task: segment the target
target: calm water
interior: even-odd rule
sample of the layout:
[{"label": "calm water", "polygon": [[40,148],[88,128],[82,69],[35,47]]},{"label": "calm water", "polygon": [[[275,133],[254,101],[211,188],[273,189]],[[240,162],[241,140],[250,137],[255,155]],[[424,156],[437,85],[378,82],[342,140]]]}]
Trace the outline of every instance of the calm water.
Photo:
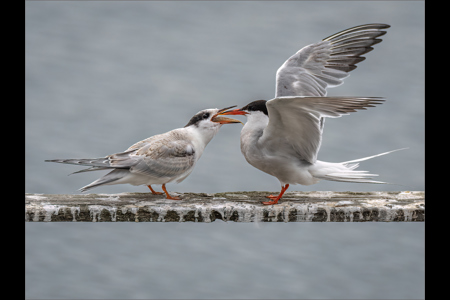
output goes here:
[{"label": "calm water", "polygon": [[[124,150],[137,141],[185,125],[192,115],[205,108],[220,108],[236,104],[241,106],[253,100],[273,98],[276,69],[291,55],[302,47],[348,27],[371,22],[389,23],[391,27],[383,39],[342,85],[329,91],[328,95],[383,96],[388,100],[381,106],[340,118],[327,120],[319,160],[344,161],[404,147],[408,149],[362,163],[360,168],[380,175],[379,179],[395,184],[387,185],[349,184],[324,181],[312,186],[291,186],[291,190],[369,191],[424,190],[424,3],[401,1],[388,2],[324,1],[169,2],[69,1],[27,1],[26,9],[26,193],[78,193],[77,189],[98,178],[102,173],[66,175],[77,170],[75,166],[45,163],[45,159],[98,157]],[[424,298],[424,224],[236,224],[215,222],[204,224],[26,224],[26,298],[75,298],[93,299],[116,298],[241,298],[250,299],[273,298],[359,298]],[[239,150],[240,125],[225,125],[208,146],[192,174],[182,184],[168,184],[169,191],[213,192],[255,190],[278,192],[278,180],[248,165]],[[98,187],[97,193],[145,192],[147,188],[128,185]]]}]

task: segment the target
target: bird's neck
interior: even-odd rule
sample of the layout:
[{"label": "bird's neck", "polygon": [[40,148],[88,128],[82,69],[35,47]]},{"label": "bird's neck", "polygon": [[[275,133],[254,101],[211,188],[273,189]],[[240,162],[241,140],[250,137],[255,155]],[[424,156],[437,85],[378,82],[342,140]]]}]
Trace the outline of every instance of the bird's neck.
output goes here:
[{"label": "bird's neck", "polygon": [[269,120],[268,116],[263,113],[253,113],[247,116],[247,121],[244,126],[241,132],[260,131],[264,130],[267,126],[269,122]]},{"label": "bird's neck", "polygon": [[190,135],[195,146],[198,150],[203,150],[212,139],[217,133],[220,127],[214,128],[202,129],[196,128],[193,126],[189,126],[183,129]]},{"label": "bird's neck", "polygon": [[253,143],[257,142],[262,135],[264,130],[268,126],[269,118],[265,114],[261,113],[253,113],[247,116],[247,121],[244,126],[241,132],[241,142],[246,141],[253,144]]}]

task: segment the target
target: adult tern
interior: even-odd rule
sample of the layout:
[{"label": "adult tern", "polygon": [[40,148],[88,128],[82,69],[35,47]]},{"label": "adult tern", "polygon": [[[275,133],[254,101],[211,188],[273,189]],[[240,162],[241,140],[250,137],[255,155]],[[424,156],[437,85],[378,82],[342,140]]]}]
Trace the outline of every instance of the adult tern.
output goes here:
[{"label": "adult tern", "polygon": [[325,117],[335,118],[382,103],[385,99],[377,97],[326,97],[326,88],[338,86],[343,83],[349,72],[355,69],[355,65],[365,59],[362,55],[372,50],[372,46],[382,41],[379,37],[387,33],[382,30],[391,27],[386,24],[366,24],[344,30],[301,49],[287,60],[276,72],[276,93],[274,99],[253,101],[240,109],[231,110],[224,113],[230,115],[246,115],[247,120],[241,132],[241,151],[249,164],[262,171],[276,177],[281,182],[281,192],[276,196],[268,196],[272,201],[262,202],[267,205],[276,204],[291,184],[311,185],[316,183],[321,179],[346,182],[373,183],[385,183],[371,179],[376,174],[369,174],[365,171],[355,171],[361,161],[389,153],[393,151],[359,159],[338,163],[333,163],[317,160],[317,154],[320,147]]},{"label": "adult tern", "polygon": [[74,172],[76,173],[101,170],[111,170],[108,174],[79,189],[83,192],[98,186],[118,184],[147,185],[153,194],[163,194],[152,189],[151,184],[161,184],[167,199],[177,200],[181,198],[169,195],[165,185],[173,181],[180,182],[190,175],[207,145],[217,133],[223,124],[242,123],[241,121],[221,116],[225,111],[236,106],[220,109],[206,109],[199,112],[192,117],[186,126],[161,134],[150,137],[136,143],[123,152],[112,154],[102,158],[84,159],[63,159],[45,160],[51,162],[89,166],[89,168]]}]

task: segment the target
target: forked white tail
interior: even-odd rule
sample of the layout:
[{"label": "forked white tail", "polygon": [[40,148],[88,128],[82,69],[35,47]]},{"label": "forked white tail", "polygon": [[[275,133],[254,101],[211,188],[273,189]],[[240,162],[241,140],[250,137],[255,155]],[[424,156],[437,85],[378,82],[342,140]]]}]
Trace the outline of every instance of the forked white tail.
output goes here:
[{"label": "forked white tail", "polygon": [[408,148],[403,148],[382,153],[375,155],[353,160],[339,163],[333,163],[325,162],[317,160],[315,164],[311,166],[310,171],[313,176],[320,179],[345,182],[366,183],[386,184],[386,182],[372,180],[372,177],[379,176],[376,174],[369,174],[368,171],[357,171],[353,170],[358,167],[360,162],[401,150],[407,149]]}]

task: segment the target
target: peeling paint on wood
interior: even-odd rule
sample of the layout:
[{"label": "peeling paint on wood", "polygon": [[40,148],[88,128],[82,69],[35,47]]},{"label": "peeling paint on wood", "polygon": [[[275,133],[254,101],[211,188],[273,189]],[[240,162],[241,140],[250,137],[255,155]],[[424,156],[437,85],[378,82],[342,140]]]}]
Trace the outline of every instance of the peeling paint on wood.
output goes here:
[{"label": "peeling paint on wood", "polygon": [[270,192],[232,192],[211,194],[201,193],[180,193],[181,200],[168,200],[159,195],[148,193],[92,194],[69,195],[61,194],[25,194],[25,221],[32,222],[202,222],[206,223],[218,220],[240,222],[396,222],[423,222],[425,218],[425,193],[421,191],[383,192],[297,192],[286,192],[278,204],[267,206],[261,203]]}]

